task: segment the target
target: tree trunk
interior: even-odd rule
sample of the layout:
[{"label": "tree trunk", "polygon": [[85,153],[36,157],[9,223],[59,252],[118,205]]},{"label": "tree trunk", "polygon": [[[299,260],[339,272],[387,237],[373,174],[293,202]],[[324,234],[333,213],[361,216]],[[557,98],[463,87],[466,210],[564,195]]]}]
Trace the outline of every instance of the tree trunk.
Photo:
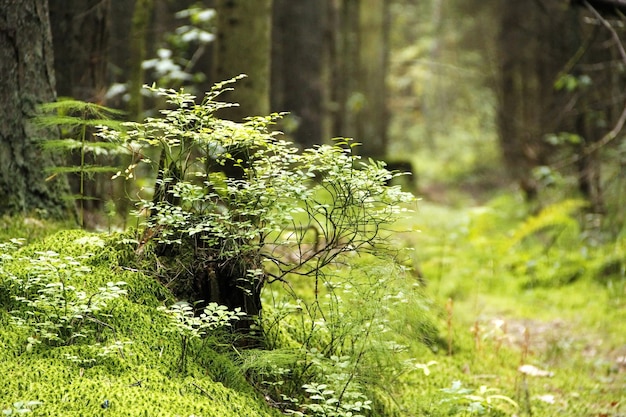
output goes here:
[{"label": "tree trunk", "polygon": [[389,0],[361,0],[360,4],[359,49],[360,53],[359,72],[359,91],[363,97],[362,107],[358,110],[356,139],[363,144],[361,150],[363,155],[381,160],[386,156],[387,144],[387,127],[389,117],[387,107],[387,94],[386,81],[389,51],[388,39],[389,29]]},{"label": "tree trunk", "polygon": [[284,129],[301,147],[306,148],[322,143],[324,86],[323,79],[324,53],[324,34],[327,0],[274,0],[272,47],[272,111],[289,111],[288,120],[295,123],[287,123]]},{"label": "tree trunk", "polygon": [[153,0],[137,0],[134,9],[131,29],[130,44],[131,56],[130,54],[129,69],[130,73],[129,90],[130,97],[128,105],[129,115],[132,120],[141,120],[143,116],[143,96],[141,92],[144,82],[144,70],[142,65],[147,55],[147,34],[151,19],[152,14]]},{"label": "tree trunk", "polygon": [[223,96],[224,100],[231,102],[238,103],[240,107],[233,107],[220,113],[220,117],[238,121],[248,116],[269,114],[270,108],[269,98],[270,86],[270,53],[272,0],[218,0],[216,4],[217,18],[217,36],[215,48],[215,60],[214,79],[219,82],[229,79],[241,74],[246,74],[247,78],[239,81],[235,86],[233,91]]},{"label": "tree trunk", "polygon": [[[114,1],[110,2],[110,33],[108,57],[109,61],[109,72],[110,82],[123,84],[128,82],[130,75],[129,64],[131,61],[130,41],[133,12],[136,0],[126,0],[124,1]],[[127,104],[123,101],[123,94],[119,94],[114,97],[108,97],[106,105],[119,109],[127,109]]]},{"label": "tree trunk", "polygon": [[577,133],[581,138],[581,142],[575,149],[577,161],[576,167],[580,192],[589,202],[589,212],[601,214],[605,212],[602,184],[602,162],[604,148],[598,144],[608,131],[613,129],[624,108],[624,76],[615,68],[624,65],[624,58],[618,51],[618,41],[606,27],[587,11],[582,11],[580,18],[588,17],[590,23],[583,24],[583,30],[588,47],[578,63],[572,70],[573,73],[584,74],[589,77],[590,85],[579,88],[576,93],[578,112],[573,115],[576,121]]},{"label": "tree trunk", "polygon": [[43,214],[60,218],[71,214],[64,196],[68,190],[66,181],[60,176],[47,181],[45,169],[53,165],[52,159],[41,151],[38,141],[57,136],[55,132],[35,127],[28,122],[29,117],[33,116],[37,105],[55,100],[55,83],[52,39],[50,29],[48,5],[46,1],[32,0],[0,0],[0,85],[0,93],[3,104],[0,109],[0,214]]},{"label": "tree trunk", "polygon": [[500,142],[504,161],[512,179],[518,183],[529,200],[538,194],[538,186],[532,172],[535,167],[549,164],[552,149],[545,140],[546,134],[573,130],[570,120],[566,120],[563,113],[568,97],[554,88],[555,82],[571,57],[575,54],[578,44],[575,39],[577,28],[575,15],[556,0],[540,2],[503,2],[500,21],[501,29],[498,47],[500,65],[498,122]]},{"label": "tree trunk", "polygon": [[336,32],[334,42],[331,46],[331,72],[332,76],[331,99],[336,108],[332,124],[332,136],[352,137],[361,144],[360,152],[366,156],[380,158],[385,156],[387,144],[387,129],[388,119],[386,79],[388,59],[389,5],[387,0],[340,0],[333,10],[333,27]]},{"label": "tree trunk", "polygon": [[101,103],[108,84],[107,73],[107,68],[109,40],[108,19],[110,10],[110,2],[98,0],[49,0],[50,10],[50,18],[54,44],[56,81],[57,95],[70,97],[80,100],[97,103]]}]

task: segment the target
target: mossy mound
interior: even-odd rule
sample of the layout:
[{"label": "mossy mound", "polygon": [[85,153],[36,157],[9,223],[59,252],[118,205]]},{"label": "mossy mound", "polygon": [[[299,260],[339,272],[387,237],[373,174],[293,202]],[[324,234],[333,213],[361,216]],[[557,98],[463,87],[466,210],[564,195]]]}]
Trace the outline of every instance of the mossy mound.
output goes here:
[{"label": "mossy mound", "polygon": [[[207,339],[196,339],[188,347],[185,371],[180,366],[181,340],[158,307],[173,302],[169,291],[152,278],[124,265],[133,248],[122,243],[124,236],[91,234],[80,231],[64,231],[4,255],[0,260],[0,374],[4,376],[0,393],[0,411],[17,413],[21,402],[36,401],[42,403],[32,410],[32,416],[220,416],[276,416],[281,414],[268,406],[262,398],[246,381],[233,363]],[[120,283],[125,292],[122,296],[108,300],[105,307],[90,316],[72,319],[67,326],[76,326],[81,334],[62,340],[42,340],[38,343],[31,343],[36,332],[33,326],[16,324],[15,316],[29,318],[28,314],[43,314],[32,305],[15,298],[23,288],[20,284],[37,277],[38,269],[33,267],[33,259],[53,255],[60,259],[76,260],[87,273],[64,276],[75,289],[85,293],[90,302],[110,283]]]}]

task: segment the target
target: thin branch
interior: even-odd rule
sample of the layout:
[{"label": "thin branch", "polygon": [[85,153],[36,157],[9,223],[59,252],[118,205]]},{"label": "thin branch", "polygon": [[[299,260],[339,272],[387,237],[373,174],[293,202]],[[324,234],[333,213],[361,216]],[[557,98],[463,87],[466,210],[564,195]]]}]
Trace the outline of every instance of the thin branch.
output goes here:
[{"label": "thin branch", "polygon": [[592,6],[591,6],[587,0],[582,0],[585,6],[602,24],[606,29],[610,31],[613,38],[617,46],[623,61],[626,63],[626,52],[617,33],[608,21]]},{"label": "thin branch", "polygon": [[[613,128],[600,139],[587,147],[579,154],[575,155],[569,160],[563,161],[552,166],[558,169],[570,164],[576,163],[584,157],[588,156],[597,151],[618,137],[626,122],[626,105],[625,103],[619,118]],[[607,30],[609,30],[621,56],[623,63],[626,64],[626,51],[616,31],[611,25],[587,0],[583,0],[583,3],[588,10],[598,19]]]},{"label": "thin branch", "polygon": [[204,389],[200,386],[194,382],[190,383],[203,394],[207,397],[212,400],[214,400],[214,397],[211,395]]}]

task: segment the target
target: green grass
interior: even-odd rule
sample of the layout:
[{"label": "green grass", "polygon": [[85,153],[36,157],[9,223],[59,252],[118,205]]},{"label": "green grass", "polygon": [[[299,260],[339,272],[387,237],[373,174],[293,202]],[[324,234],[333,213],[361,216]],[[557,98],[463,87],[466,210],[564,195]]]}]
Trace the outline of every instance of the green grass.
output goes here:
[{"label": "green grass", "polygon": [[[563,206],[555,206],[532,218],[525,218],[521,205],[506,197],[494,200],[483,207],[457,210],[422,202],[414,221],[420,232],[411,236],[406,242],[416,248],[413,262],[419,265],[428,284],[427,292],[440,312],[439,328],[442,340],[452,340],[452,355],[448,355],[447,348],[434,353],[417,347],[411,351],[423,364],[434,360],[429,377],[418,371],[407,374],[398,393],[406,415],[472,415],[462,409],[467,403],[442,391],[458,379],[464,387],[475,389],[485,385],[514,400],[520,408],[515,410],[504,401],[493,399],[492,403],[503,405],[502,415],[565,416],[622,416],[626,409],[626,286],[624,241],[596,245],[580,237],[585,233],[577,228],[577,212]],[[550,372],[550,376],[525,376],[517,370],[521,364],[529,364]],[[446,311],[448,300],[452,300],[452,308]],[[500,415],[496,408],[488,415]],[[528,233],[516,241],[521,232]]]},{"label": "green grass", "polygon": [[[90,235],[80,231],[65,231],[43,238],[58,227],[11,225],[7,219],[3,239],[15,236],[28,238],[30,244],[12,253],[12,259],[2,261],[0,284],[0,371],[5,378],[0,396],[0,409],[9,409],[15,402],[37,400],[43,403],[32,411],[32,416],[192,416],[269,416],[282,414],[268,405],[264,394],[277,396],[281,389],[295,396],[303,383],[318,382],[344,384],[346,372],[354,375],[352,390],[365,393],[373,401],[371,416],[447,416],[482,415],[582,416],[623,416],[626,412],[626,239],[609,240],[580,226],[577,202],[563,202],[529,217],[523,203],[506,194],[479,207],[451,208],[421,201],[415,213],[395,226],[398,232],[391,234],[395,244],[410,251],[396,253],[396,260],[419,269],[420,273],[403,272],[388,261],[368,256],[348,256],[322,280],[337,283],[337,299],[322,285],[315,300],[315,281],[305,277],[291,282],[291,291],[312,309],[308,318],[278,285],[265,291],[266,319],[274,325],[268,334],[278,351],[241,353],[235,362],[223,345],[200,341],[192,345],[186,372],[179,370],[180,340],[167,329],[167,320],[157,308],[172,301],[169,292],[151,278],[122,267],[134,253],[114,235]],[[6,274],[24,274],[26,259],[49,249],[74,258],[88,251],[95,254],[87,261],[93,272],[77,285],[90,292],[109,281],[127,281],[128,295],[112,302],[106,323],[92,343],[128,342],[121,351],[101,358],[88,342],[53,347],[38,345],[31,352],[26,349],[29,332],[12,324],[9,312],[16,307],[9,294]],[[548,376],[523,375],[518,369],[523,363],[549,372]],[[328,349],[327,359],[311,359],[311,349]],[[366,333],[367,323],[384,324],[385,332]],[[391,341],[406,346],[401,352],[387,347]],[[308,360],[311,370],[297,375]],[[324,325],[310,327],[324,315]],[[356,360],[362,346],[368,350]],[[333,339],[343,342],[328,347]]]}]

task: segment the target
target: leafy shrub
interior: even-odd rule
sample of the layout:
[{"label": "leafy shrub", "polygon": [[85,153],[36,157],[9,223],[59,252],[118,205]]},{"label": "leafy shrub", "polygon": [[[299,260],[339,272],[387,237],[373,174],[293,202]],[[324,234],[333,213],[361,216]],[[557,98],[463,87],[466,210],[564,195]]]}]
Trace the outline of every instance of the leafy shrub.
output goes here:
[{"label": "leafy shrub", "polygon": [[[320,271],[348,253],[369,251],[386,243],[386,227],[394,222],[403,204],[414,198],[397,187],[387,187],[387,182],[398,174],[387,171],[383,163],[374,161],[363,162],[353,153],[354,143],[347,139],[339,139],[332,145],[323,145],[300,152],[269,129],[281,115],[248,118],[242,124],[220,119],[214,113],[233,104],[218,102],[217,98],[233,80],[217,84],[198,105],[195,97],[180,91],[152,88],[153,92],[166,98],[173,108],[162,111],[164,118],[148,118],[142,123],[128,123],[125,131],[103,128],[99,135],[109,140],[126,145],[136,156],[136,161],[119,176],[135,177],[134,171],[143,162],[158,170],[153,192],[137,203],[144,216],[145,229],[138,252],[147,255],[152,249],[159,258],[158,273],[179,298],[194,301],[216,302],[232,310],[239,308],[248,315],[237,323],[237,328],[251,334],[261,307],[260,294],[265,284],[297,277],[309,278],[320,286]],[[149,158],[156,152],[159,161]]]}]

